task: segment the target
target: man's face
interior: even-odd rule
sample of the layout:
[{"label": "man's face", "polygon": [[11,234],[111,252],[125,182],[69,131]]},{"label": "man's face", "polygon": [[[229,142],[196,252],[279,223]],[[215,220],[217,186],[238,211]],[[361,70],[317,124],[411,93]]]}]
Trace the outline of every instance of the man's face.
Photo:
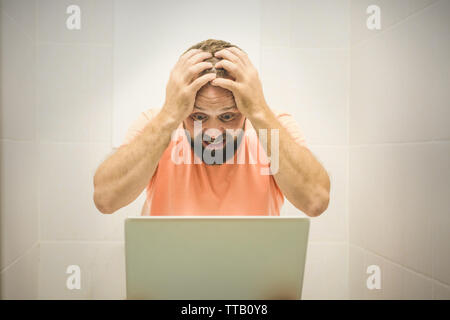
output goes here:
[{"label": "man's face", "polygon": [[[228,160],[230,154],[234,155],[240,143],[243,133],[245,118],[238,110],[232,92],[220,87],[207,84],[198,91],[195,102],[193,112],[183,122],[184,127],[189,133],[189,137],[195,137],[191,140],[191,146],[195,151],[194,146],[195,142],[202,146],[201,150],[201,154],[197,154],[202,160],[205,150],[214,157],[215,153],[222,149],[223,160],[220,164]],[[202,129],[201,133],[194,132],[194,121],[201,122]],[[227,129],[237,133],[234,135],[227,134]],[[229,148],[234,148],[234,153],[226,152]]]}]

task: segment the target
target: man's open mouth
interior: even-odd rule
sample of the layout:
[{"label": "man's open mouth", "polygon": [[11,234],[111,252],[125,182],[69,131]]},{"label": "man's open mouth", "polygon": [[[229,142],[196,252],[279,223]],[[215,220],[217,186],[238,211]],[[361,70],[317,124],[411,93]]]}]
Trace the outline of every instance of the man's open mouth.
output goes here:
[{"label": "man's open mouth", "polygon": [[215,141],[213,142],[203,141],[203,147],[206,149],[214,150],[218,149],[222,149],[224,147],[225,143],[224,139],[215,139]]}]

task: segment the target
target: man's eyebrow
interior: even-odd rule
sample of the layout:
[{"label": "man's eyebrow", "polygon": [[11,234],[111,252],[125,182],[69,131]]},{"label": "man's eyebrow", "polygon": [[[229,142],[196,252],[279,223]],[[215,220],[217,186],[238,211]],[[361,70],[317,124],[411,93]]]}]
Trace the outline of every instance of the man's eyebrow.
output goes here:
[{"label": "man's eyebrow", "polygon": [[[232,109],[237,108],[236,105],[234,105],[232,106],[223,108],[218,111],[224,111]],[[206,110],[203,108],[199,107],[195,105],[194,104],[194,108],[197,109],[202,110]]]}]

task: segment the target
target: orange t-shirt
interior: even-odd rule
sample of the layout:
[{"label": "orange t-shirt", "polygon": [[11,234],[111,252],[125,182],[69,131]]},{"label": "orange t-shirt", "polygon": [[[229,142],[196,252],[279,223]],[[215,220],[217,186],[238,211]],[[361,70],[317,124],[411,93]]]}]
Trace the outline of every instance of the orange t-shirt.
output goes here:
[{"label": "orange t-shirt", "polygon": [[[262,169],[268,170],[269,166],[266,155],[264,161],[258,160],[259,148],[262,148],[257,137],[256,132],[250,121],[246,119],[243,138],[234,157],[221,165],[209,165],[203,162],[199,164],[194,161],[195,158],[199,159],[192,149],[185,134],[178,135],[178,139],[172,139],[163,153],[154,174],[146,188],[147,198],[142,209],[142,215],[159,215],[163,216],[176,215],[259,215],[278,216],[284,201],[284,197],[273,176],[260,174]],[[140,134],[152,118],[158,113],[160,109],[150,109],[141,113],[139,117],[129,128],[122,146],[131,142],[136,136]],[[299,144],[306,147],[306,143],[298,125],[290,114],[274,112],[279,121]],[[190,155],[186,154],[181,156],[190,156],[190,163],[182,162],[178,164],[172,160],[172,152],[175,146],[179,150],[187,150]],[[236,158],[245,156],[244,161],[240,161]],[[179,130],[183,128],[180,122]],[[251,163],[250,158],[256,160]]]}]

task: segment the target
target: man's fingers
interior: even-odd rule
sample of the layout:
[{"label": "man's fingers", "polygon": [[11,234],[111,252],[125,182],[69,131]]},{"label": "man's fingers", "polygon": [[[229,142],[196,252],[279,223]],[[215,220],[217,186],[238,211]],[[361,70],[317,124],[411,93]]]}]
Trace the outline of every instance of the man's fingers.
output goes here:
[{"label": "man's fingers", "polygon": [[208,73],[204,75],[203,75],[192,82],[193,83],[189,85],[190,89],[194,91],[195,93],[204,85],[210,81],[216,78],[216,74],[214,73]]},{"label": "man's fingers", "polygon": [[250,60],[247,54],[241,50],[235,47],[229,47],[231,48],[226,48],[230,51],[235,55],[239,57],[242,62],[246,65],[250,64]]},{"label": "man's fingers", "polygon": [[221,60],[215,64],[215,68],[222,68],[226,70],[232,77],[239,81],[241,80],[243,76],[242,71],[242,67],[235,64],[227,60]]},{"label": "man's fingers", "polygon": [[232,91],[234,94],[234,90],[238,89],[237,88],[237,85],[235,81],[229,79],[221,78],[216,78],[210,83],[215,86],[219,86],[226,89]]},{"label": "man's fingers", "polygon": [[186,61],[190,58],[197,53],[202,52],[203,51],[199,49],[191,49],[182,55],[179,59],[180,61],[184,63]]},{"label": "man's fingers", "polygon": [[212,56],[213,55],[209,52],[202,51],[196,53],[186,61],[185,65],[190,66],[198,63],[208,58],[211,58]]},{"label": "man's fingers", "polygon": [[189,84],[193,78],[200,73],[205,70],[213,67],[213,64],[210,62],[201,62],[189,67],[186,73],[185,77],[185,81],[188,81]]},{"label": "man's fingers", "polygon": [[242,64],[242,62],[240,58],[228,49],[230,49],[231,48],[227,48],[219,51],[215,52],[214,56],[218,58],[222,58],[230,61],[236,64]]}]

